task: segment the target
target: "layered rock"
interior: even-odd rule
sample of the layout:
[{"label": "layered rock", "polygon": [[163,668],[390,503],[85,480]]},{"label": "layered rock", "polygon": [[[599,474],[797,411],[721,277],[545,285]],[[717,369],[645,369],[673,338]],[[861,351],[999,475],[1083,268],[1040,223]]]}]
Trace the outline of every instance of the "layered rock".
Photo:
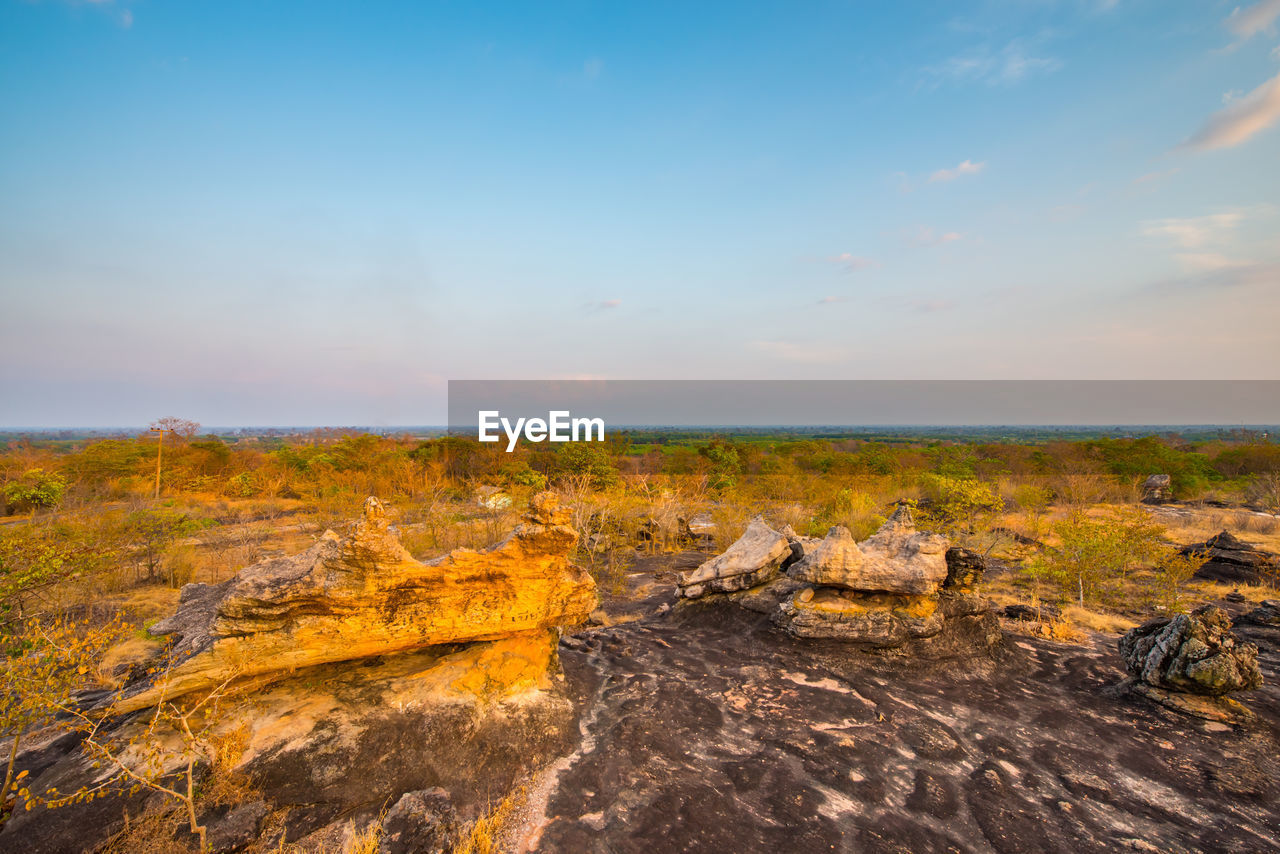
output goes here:
[{"label": "layered rock", "polygon": [[568,560],[578,535],[552,493],[543,493],[533,500],[529,514],[505,541],[487,550],[458,549],[438,559],[420,563],[406,551],[390,528],[384,507],[375,497],[367,500],[363,516],[347,537],[327,531],[313,547],[295,556],[269,560],[244,569],[234,578],[219,585],[195,584],[184,586],[176,614],[152,628],[153,633],[176,636],[171,664],[162,681],[129,687],[115,708],[125,712],[218,684],[231,675],[248,677],[438,645],[544,635],[555,627],[582,622],[596,605],[595,585],[588,573]]},{"label": "layered rock", "polygon": [[694,599],[713,593],[731,593],[759,586],[777,577],[785,560],[792,555],[791,544],[784,535],[768,526],[760,517],[752,519],[743,535],[722,554],[705,562],[692,571],[679,573],[677,577],[678,595],[686,599]]},{"label": "layered rock", "polygon": [[962,594],[905,595],[879,592],[861,592],[831,588],[804,587],[780,605],[778,620],[790,633],[798,637],[838,639],[877,648],[897,648],[914,641],[930,640],[940,636],[948,626],[948,622],[968,617],[990,618],[990,603],[982,597]]},{"label": "layered rock", "polygon": [[1264,626],[1280,627],[1280,600],[1271,599],[1260,602],[1257,607],[1237,618],[1236,622]]},{"label": "layered rock", "polygon": [[1180,550],[1183,555],[1203,554],[1207,560],[1196,570],[1195,577],[1207,580],[1230,583],[1257,584],[1275,580],[1280,573],[1280,556],[1261,549],[1236,537],[1225,530],[1204,542],[1185,546]]},{"label": "layered rock", "polygon": [[936,591],[947,576],[947,541],[945,537],[916,531],[909,507],[900,504],[894,514],[871,538],[859,545],[845,526],[834,526],[815,549],[788,569],[788,574],[795,579],[817,585],[859,591],[874,591],[927,596]]},{"label": "layered rock", "polygon": [[1237,723],[1253,718],[1252,712],[1226,694],[1260,687],[1262,680],[1256,646],[1239,641],[1231,631],[1231,619],[1226,612],[1214,605],[1204,605],[1189,614],[1151,621],[1126,633],[1119,641],[1119,651],[1131,676],[1118,690],[1142,696],[1174,711],[1210,720]]}]

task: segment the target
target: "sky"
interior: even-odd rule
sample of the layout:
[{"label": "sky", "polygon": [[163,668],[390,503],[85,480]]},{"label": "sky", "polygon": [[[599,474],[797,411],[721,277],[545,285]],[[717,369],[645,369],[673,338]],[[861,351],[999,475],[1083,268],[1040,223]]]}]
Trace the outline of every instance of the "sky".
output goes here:
[{"label": "sky", "polygon": [[236,2],[0,1],[0,427],[139,425],[170,414],[212,425],[407,425],[443,423],[448,379],[1280,379],[1280,0],[970,0],[966,2]]}]

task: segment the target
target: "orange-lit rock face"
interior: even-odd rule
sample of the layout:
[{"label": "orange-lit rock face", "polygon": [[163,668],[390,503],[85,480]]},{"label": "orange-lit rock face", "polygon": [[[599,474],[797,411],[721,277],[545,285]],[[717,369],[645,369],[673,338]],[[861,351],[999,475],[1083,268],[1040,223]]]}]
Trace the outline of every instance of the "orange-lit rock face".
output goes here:
[{"label": "orange-lit rock face", "polygon": [[382,503],[370,497],[353,533],[345,538],[328,531],[315,546],[300,554],[258,563],[222,585],[187,585],[177,612],[152,631],[179,636],[174,665],[163,682],[126,695],[116,708],[124,712],[216,684],[232,674],[249,676],[438,645],[495,639],[582,622],[596,605],[595,585],[588,573],[568,561],[578,535],[552,494],[535,497],[529,515],[504,542],[486,551],[460,549],[430,562],[415,561],[389,529]]}]

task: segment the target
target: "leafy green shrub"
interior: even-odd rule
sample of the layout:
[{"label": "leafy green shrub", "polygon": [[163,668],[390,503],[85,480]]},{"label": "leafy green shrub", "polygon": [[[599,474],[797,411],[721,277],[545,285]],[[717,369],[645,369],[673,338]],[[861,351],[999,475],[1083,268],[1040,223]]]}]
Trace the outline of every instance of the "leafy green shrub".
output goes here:
[{"label": "leafy green shrub", "polygon": [[21,512],[42,509],[52,509],[60,504],[67,488],[66,482],[59,474],[35,468],[25,472],[21,479],[4,485],[3,494],[6,502],[11,509]]}]

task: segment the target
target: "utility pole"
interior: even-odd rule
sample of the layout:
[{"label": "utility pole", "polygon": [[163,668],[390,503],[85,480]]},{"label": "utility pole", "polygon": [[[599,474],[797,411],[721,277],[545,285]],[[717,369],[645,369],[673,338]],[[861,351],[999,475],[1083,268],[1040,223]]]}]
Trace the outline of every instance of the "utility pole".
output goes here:
[{"label": "utility pole", "polygon": [[157,462],[154,497],[158,500],[160,492],[161,464],[162,455],[163,437],[166,431],[164,428],[156,427],[150,427],[149,431],[158,435]]}]

